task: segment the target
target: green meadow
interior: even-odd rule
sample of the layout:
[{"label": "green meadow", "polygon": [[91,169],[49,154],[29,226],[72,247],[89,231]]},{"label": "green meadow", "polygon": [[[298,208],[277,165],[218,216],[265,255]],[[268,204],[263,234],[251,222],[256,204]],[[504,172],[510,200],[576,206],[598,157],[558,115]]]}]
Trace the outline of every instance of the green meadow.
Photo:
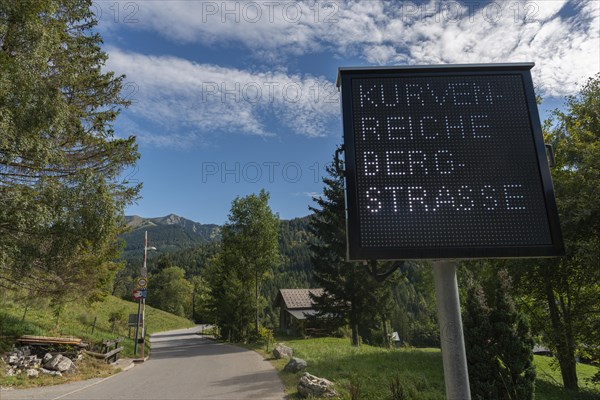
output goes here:
[{"label": "green meadow", "polygon": [[[441,353],[439,349],[425,348],[402,348],[387,350],[383,348],[366,345],[351,347],[349,339],[327,338],[289,340],[280,342],[293,348],[295,357],[306,360],[308,364],[307,372],[334,382],[337,390],[343,399],[352,399],[351,393],[358,394],[358,399],[375,400],[392,399],[390,385],[395,382],[407,400],[445,400],[445,394]],[[551,357],[534,356],[537,373],[536,390],[536,400],[600,400],[600,387],[591,385],[586,379],[595,374],[596,368],[588,365],[578,364],[578,373],[581,390],[577,392],[571,392],[562,388],[560,373]],[[287,390],[288,397],[292,399],[299,398],[296,391],[296,386],[302,373],[291,374],[282,370],[288,360],[273,360],[271,355],[266,355],[264,348],[259,351],[269,358],[278,370]]]}]

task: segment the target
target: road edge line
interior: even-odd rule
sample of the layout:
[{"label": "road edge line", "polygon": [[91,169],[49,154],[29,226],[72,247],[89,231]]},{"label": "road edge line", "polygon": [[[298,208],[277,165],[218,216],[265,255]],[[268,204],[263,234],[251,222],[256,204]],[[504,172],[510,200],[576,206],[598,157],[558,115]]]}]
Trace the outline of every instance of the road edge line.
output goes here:
[{"label": "road edge line", "polygon": [[121,370],[121,371],[109,376],[98,381],[83,387],[72,391],[53,398],[50,400],[58,400],[70,395],[81,391],[94,386],[112,378],[117,376],[126,371],[127,371],[135,366],[135,363],[132,362],[129,366]]}]

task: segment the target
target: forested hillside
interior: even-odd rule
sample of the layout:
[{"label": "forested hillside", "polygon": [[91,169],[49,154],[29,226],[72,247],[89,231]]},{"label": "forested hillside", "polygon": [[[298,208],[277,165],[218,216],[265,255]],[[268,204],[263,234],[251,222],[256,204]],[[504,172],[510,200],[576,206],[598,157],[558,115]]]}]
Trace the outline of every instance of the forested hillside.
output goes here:
[{"label": "forested hillside", "polygon": [[134,259],[143,253],[144,241],[144,232],[147,231],[149,238],[149,246],[156,247],[158,252],[163,253],[174,252],[190,248],[200,244],[208,243],[220,240],[220,226],[213,224],[202,224],[178,216],[173,213],[164,217],[152,218],[145,218],[137,216],[126,216],[125,220],[130,231],[121,236],[125,241],[125,247],[122,255],[123,259]]},{"label": "forested hillside", "polygon": [[[125,251],[122,257],[127,266],[118,273],[114,286],[114,295],[129,299],[143,261],[144,231],[148,231],[148,245],[157,249],[148,252],[148,269],[150,281],[148,296],[148,304],[201,321],[205,318],[204,303],[207,297],[206,287],[207,271],[211,258],[221,250],[221,226],[201,224],[172,214],[161,218],[126,217],[131,231],[122,236],[125,242]],[[278,238],[279,252],[279,261],[260,286],[263,325],[276,328],[278,322],[278,311],[273,304],[279,288],[306,288],[317,287],[309,246],[315,239],[309,228],[310,216],[280,221]],[[397,331],[401,340],[417,345],[435,346],[438,342],[432,279],[429,268],[421,268],[417,265],[407,264],[394,281],[389,316],[392,331]],[[377,332],[363,332],[365,340],[379,342],[381,334]],[[186,305],[175,304],[175,296]],[[165,280],[173,281],[166,286]]]},{"label": "forested hillside", "polygon": [[[121,236],[125,243],[122,259],[126,263],[125,268],[119,272],[115,281],[113,294],[128,298],[133,288],[133,281],[143,263],[144,231],[148,231],[148,246],[157,248],[148,252],[148,270],[151,274],[172,266],[180,267],[185,271],[187,279],[201,275],[206,264],[219,248],[221,226],[210,224],[202,224],[172,214],[165,217],[153,218],[144,218],[137,216],[127,216],[126,218],[130,231]],[[272,278],[262,288],[263,297],[273,300],[279,288],[295,288],[312,287],[313,283],[309,252],[307,244],[311,237],[308,231],[308,217],[280,221],[279,247],[281,259],[272,274]],[[272,305],[267,304],[266,308],[270,310]]]}]

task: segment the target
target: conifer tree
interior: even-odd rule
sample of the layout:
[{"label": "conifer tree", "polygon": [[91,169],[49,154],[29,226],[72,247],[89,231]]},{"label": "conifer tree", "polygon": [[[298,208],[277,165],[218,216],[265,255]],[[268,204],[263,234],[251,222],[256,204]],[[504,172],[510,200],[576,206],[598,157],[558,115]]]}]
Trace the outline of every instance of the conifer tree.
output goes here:
[{"label": "conifer tree", "polygon": [[493,348],[499,364],[500,385],[505,388],[503,399],[534,399],[534,386],[536,374],[533,362],[533,350],[534,342],[529,328],[529,324],[522,313],[518,312],[511,297],[512,283],[506,270],[500,270],[497,275],[494,299],[494,307],[489,316],[491,331],[491,338],[494,344]]},{"label": "conifer tree", "polygon": [[491,339],[490,312],[482,287],[471,277],[468,283],[467,294],[465,304],[463,322],[465,343],[468,365],[470,389],[473,400],[485,400],[498,398],[495,382],[499,374],[499,367],[493,352]]},{"label": "conifer tree", "polygon": [[314,274],[317,284],[325,290],[325,294],[315,299],[315,304],[321,315],[327,315],[331,320],[334,316],[339,325],[349,324],[352,331],[352,344],[356,346],[360,344],[359,333],[369,335],[369,327],[380,328],[382,315],[384,315],[388,304],[391,300],[389,281],[381,282],[374,278],[377,267],[371,269],[360,263],[346,261],[346,241],[343,176],[330,164],[326,169],[330,176],[322,178],[324,183],[323,196],[314,199],[318,206],[309,209],[314,212],[310,224],[310,229],[315,238],[310,247],[312,253],[311,258],[314,268]]},{"label": "conifer tree", "polygon": [[493,292],[486,296],[481,286],[470,279],[463,320],[472,399],[497,399],[501,400],[520,399],[534,399],[535,368],[533,364],[533,342],[528,323],[524,317],[516,308],[511,296],[511,281],[506,270],[501,270],[497,274],[492,285]]},{"label": "conifer tree", "polygon": [[132,185],[121,177],[124,169],[133,166],[139,156],[134,137],[118,139],[113,130],[113,124],[121,109],[130,103],[120,95],[124,77],[104,70],[107,54],[100,49],[102,38],[92,31],[97,22],[90,8],[92,1],[54,0],[0,1],[0,237],[0,287],[9,288],[21,287],[36,292],[38,296],[53,296],[61,302],[72,300],[85,291],[86,300],[101,297],[107,290],[118,266],[114,262],[120,250],[117,235],[122,231],[124,207],[138,196],[139,185]]}]

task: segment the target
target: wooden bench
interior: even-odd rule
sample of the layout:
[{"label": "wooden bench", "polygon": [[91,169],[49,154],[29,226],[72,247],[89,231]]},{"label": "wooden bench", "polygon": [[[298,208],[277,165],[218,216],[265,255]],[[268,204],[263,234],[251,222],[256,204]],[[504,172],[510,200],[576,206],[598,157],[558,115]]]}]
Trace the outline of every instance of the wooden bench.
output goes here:
[{"label": "wooden bench", "polygon": [[[108,363],[116,362],[118,358],[118,354],[125,348],[122,346],[118,346],[118,344],[124,341],[123,337],[111,340],[103,340],[102,345],[102,351],[101,353],[89,351],[85,350],[84,352],[89,355],[99,359],[104,359]],[[110,348],[114,346],[114,350]]]}]

